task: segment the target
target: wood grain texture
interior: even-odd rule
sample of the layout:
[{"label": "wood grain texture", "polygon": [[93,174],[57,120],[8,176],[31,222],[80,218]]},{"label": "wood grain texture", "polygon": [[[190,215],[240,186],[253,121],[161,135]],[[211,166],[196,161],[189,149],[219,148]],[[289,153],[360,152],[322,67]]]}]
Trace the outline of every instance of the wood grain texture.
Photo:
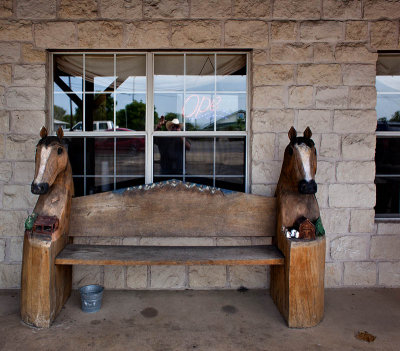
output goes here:
[{"label": "wood grain texture", "polygon": [[226,194],[219,192],[212,194],[206,191],[202,192],[192,188],[187,188],[181,184],[173,188],[168,186],[146,190],[128,190],[122,193],[118,192],[108,192],[84,197],[74,198],[72,203],[70,236],[112,236],[127,237],[131,236],[180,237],[251,236],[273,236],[275,232],[275,199],[255,195],[240,193],[234,193]]},{"label": "wood grain texture", "polygon": [[[62,134],[59,129],[58,135],[59,141],[54,137],[50,137],[51,142],[47,145],[51,150],[52,160],[47,162],[44,174],[41,181],[49,184],[49,190],[38,198],[34,211],[37,215],[48,216],[56,216],[59,220],[59,227],[51,236],[51,242],[26,230],[24,237],[23,258],[21,280],[21,317],[24,322],[37,327],[49,327],[70,295],[72,283],[72,271],[71,266],[55,266],[54,262],[56,257],[69,241],[68,235],[71,209],[71,201],[74,191],[71,168],[65,147],[60,141]],[[36,154],[36,163],[35,180],[38,173],[40,158],[39,150]],[[46,145],[44,138],[38,145],[38,150]],[[47,136],[47,131],[42,128],[41,134],[42,138]],[[59,153],[61,147],[63,152]]]},{"label": "wood grain texture", "polygon": [[280,248],[285,257],[285,264],[282,266],[275,266],[271,268],[271,295],[279,310],[286,320],[289,327],[298,328],[302,328],[315,326],[322,320],[324,313],[324,285],[325,263],[325,252],[326,246],[325,237],[320,237],[314,241],[296,241],[291,239],[283,238],[282,239]]},{"label": "wood grain texture", "polygon": [[220,247],[176,247],[166,246],[162,247],[158,246],[139,246],[67,245],[63,251],[58,255],[55,261],[56,265],[136,265],[282,265],[284,260],[283,256],[275,246],[250,246]]}]

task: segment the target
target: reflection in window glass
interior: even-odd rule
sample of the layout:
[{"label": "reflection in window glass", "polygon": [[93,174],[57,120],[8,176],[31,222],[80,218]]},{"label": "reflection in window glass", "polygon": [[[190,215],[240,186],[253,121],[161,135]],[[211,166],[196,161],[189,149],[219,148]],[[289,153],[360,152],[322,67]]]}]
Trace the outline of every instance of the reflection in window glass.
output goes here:
[{"label": "reflection in window glass", "polygon": [[215,98],[214,93],[204,93],[200,94],[186,94],[183,111],[185,116],[186,128],[187,131],[205,130],[214,130],[215,109],[218,100]]},{"label": "reflection in window glass", "polygon": [[145,137],[122,137],[120,138],[109,138],[116,142],[116,176],[125,175],[134,175],[138,176],[140,175],[144,177],[145,169]]},{"label": "reflection in window glass", "polygon": [[[60,126],[66,131],[74,179],[77,196],[142,184],[146,180],[155,182],[172,178],[241,191],[245,190],[246,117],[247,99],[246,54],[238,54],[194,52],[184,54],[144,53],[140,52],[96,53],[89,52],[76,54],[53,54],[54,60],[53,72],[54,130]],[[147,96],[147,65],[152,57],[154,72],[151,96]],[[174,129],[175,135],[170,136],[167,124],[177,118],[180,128]],[[236,131],[228,137],[219,137],[218,131]],[[149,111],[153,111],[154,128],[146,124],[150,118]],[[149,98],[155,104],[149,107],[145,104]],[[152,179],[144,172],[153,166],[150,172]],[[145,154],[152,148],[153,155]],[[203,133],[183,134],[191,131]],[[182,137],[175,133],[182,130]]]},{"label": "reflection in window glass", "polygon": [[[154,147],[153,167],[154,175],[159,176],[164,176],[168,179],[180,177],[184,180],[191,182],[198,182],[211,185],[233,189],[229,184],[235,187],[235,189],[244,189],[245,183],[245,137],[220,137],[214,138],[210,137],[206,138],[202,137],[154,137]],[[215,185],[219,178],[220,185]],[[198,180],[203,178],[204,182]],[[185,141],[185,147],[182,145]]]},{"label": "reflection in window glass", "polygon": [[167,131],[165,124],[161,123],[160,122],[161,117],[164,116],[165,121],[171,121],[176,118],[182,121],[183,93],[154,93],[154,126],[155,130]]},{"label": "reflection in window glass", "polygon": [[141,131],[145,130],[146,106],[146,94],[117,94],[116,107],[116,115],[117,131]]},{"label": "reflection in window glass", "polygon": [[72,169],[73,175],[84,175],[84,138],[64,137],[63,139],[67,146],[68,150],[68,154]]},{"label": "reflection in window glass", "polygon": [[239,91],[246,92],[246,55],[225,55],[217,54],[217,91]]},{"label": "reflection in window glass", "polygon": [[375,209],[376,213],[383,217],[386,215],[392,215],[398,216],[400,212],[400,176],[398,177],[377,177],[375,181],[376,185],[376,204]]},{"label": "reflection in window glass", "polygon": [[215,68],[214,55],[186,55],[186,69],[185,82],[186,90],[191,91],[214,91],[215,73]]},{"label": "reflection in window glass", "polygon": [[155,92],[172,91],[183,91],[184,87],[184,55],[160,55],[156,54],[154,57],[154,88]]},{"label": "reflection in window glass", "polygon": [[377,130],[380,131],[396,131],[400,130],[400,76],[376,76],[377,102],[376,108],[378,121]]},{"label": "reflection in window glass", "polygon": [[216,97],[215,109],[216,107],[217,129],[219,131],[242,131],[246,130],[246,94],[242,93],[236,94],[218,94]]},{"label": "reflection in window glass", "polygon": [[94,92],[113,91],[114,89],[114,55],[85,55],[85,92]]},{"label": "reflection in window glass", "polygon": [[[108,129],[113,129],[114,113],[114,94],[85,94],[85,131],[104,131]],[[108,123],[99,123],[102,121],[106,121]]]},{"label": "reflection in window glass", "polygon": [[116,58],[116,86],[117,92],[133,92],[145,94],[146,90],[146,55],[117,55]]},{"label": "reflection in window glass", "polygon": [[244,192],[245,190],[245,178],[243,177],[226,177],[224,178],[216,178],[215,182],[215,186],[224,189],[228,189],[240,192]]},{"label": "reflection in window glass", "polygon": [[191,144],[190,148],[190,152],[186,152],[185,156],[186,175],[213,175],[214,164],[214,138],[186,138]]},{"label": "reflection in window glass", "polygon": [[178,176],[184,174],[184,152],[191,150],[191,142],[183,137],[154,137],[154,154],[153,163],[154,161],[153,173],[156,175],[167,175],[171,176],[174,175]]},{"label": "reflection in window glass", "polygon": [[58,93],[54,95],[53,116],[54,130],[58,130],[58,126],[68,130],[75,131],[82,131],[82,120],[83,112],[82,94],[77,94],[73,93],[69,94]]},{"label": "reflection in window glass", "polygon": [[54,80],[53,88],[54,86],[54,92],[83,92],[83,55],[56,55],[54,61],[54,69],[53,67],[54,74],[53,76]]},{"label": "reflection in window glass", "polygon": [[238,175],[245,176],[245,137],[238,137],[234,138],[230,137],[220,137],[216,139],[216,175]]},{"label": "reflection in window glass", "polygon": [[376,147],[376,172],[377,176],[382,174],[391,175],[395,175],[400,174],[400,138],[399,137],[395,138],[377,138]]}]

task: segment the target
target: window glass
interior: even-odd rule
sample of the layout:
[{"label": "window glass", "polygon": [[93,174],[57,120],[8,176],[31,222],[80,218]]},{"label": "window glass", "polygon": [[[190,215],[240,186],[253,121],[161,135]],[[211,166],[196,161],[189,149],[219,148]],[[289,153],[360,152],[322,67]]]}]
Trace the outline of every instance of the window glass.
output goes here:
[{"label": "window glass", "polygon": [[146,107],[146,94],[117,94],[116,105],[116,115],[117,131],[145,131]]},{"label": "window glass", "polygon": [[186,90],[191,92],[214,91],[215,89],[215,55],[204,55],[196,54],[192,55],[188,54],[186,57],[186,65],[185,84]]},{"label": "window glass", "polygon": [[376,108],[378,121],[377,130],[380,131],[400,131],[400,76],[376,76],[377,102]]},{"label": "window glass", "polygon": [[376,111],[377,113],[377,133],[375,161],[376,167],[376,175],[375,179],[376,187],[376,202],[375,211],[376,217],[387,218],[400,218],[399,200],[400,188],[400,84],[400,55],[396,54],[378,54],[376,83],[377,97]]},{"label": "window glass", "polygon": [[53,118],[54,130],[57,130],[60,125],[63,129],[73,131],[82,131],[83,126],[82,121],[83,115],[83,111],[82,94],[77,94],[73,93],[69,94],[61,93],[55,93],[53,101],[54,101],[53,108]]},{"label": "window glass", "polygon": [[[108,129],[113,129],[114,113],[114,94],[97,94],[89,93],[85,95],[85,131],[104,131]],[[102,121],[107,121],[109,128],[99,130],[99,123]]]},{"label": "window glass", "polygon": [[[175,179],[242,191],[246,190],[246,123],[247,95],[246,54],[236,54],[193,52],[172,54],[168,53],[130,53],[126,52],[106,53],[85,52],[73,54],[54,54],[53,79],[53,131],[62,126],[64,130],[72,166],[76,197],[147,183]],[[152,58],[153,77],[149,77],[148,68]],[[148,101],[152,101],[154,106],[148,106]],[[149,87],[148,78],[153,82]],[[152,155],[146,150],[154,150]]]},{"label": "window glass", "polygon": [[83,55],[56,55],[54,61],[53,77],[54,81],[53,86],[54,92],[62,92],[66,93],[73,92],[83,92]]},{"label": "window glass", "polygon": [[114,70],[114,55],[101,55],[98,54],[94,55],[85,55],[85,92],[97,92],[114,91],[114,83],[115,79]]},{"label": "window glass", "polygon": [[135,92],[138,93],[145,94],[146,90],[146,55],[116,55],[116,88],[117,92],[124,93],[131,93]]}]

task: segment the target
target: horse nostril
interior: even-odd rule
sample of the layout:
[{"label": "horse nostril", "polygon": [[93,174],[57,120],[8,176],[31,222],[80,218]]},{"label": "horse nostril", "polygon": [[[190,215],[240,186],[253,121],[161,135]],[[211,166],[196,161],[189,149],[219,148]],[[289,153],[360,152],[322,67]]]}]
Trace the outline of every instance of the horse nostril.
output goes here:
[{"label": "horse nostril", "polygon": [[37,184],[33,183],[31,185],[31,192],[38,195],[47,193],[49,188],[49,184],[47,183],[41,183]]},{"label": "horse nostril", "polygon": [[317,185],[315,181],[313,180],[309,181],[303,180],[301,180],[298,185],[298,189],[300,193],[305,194],[315,194],[317,191]]}]

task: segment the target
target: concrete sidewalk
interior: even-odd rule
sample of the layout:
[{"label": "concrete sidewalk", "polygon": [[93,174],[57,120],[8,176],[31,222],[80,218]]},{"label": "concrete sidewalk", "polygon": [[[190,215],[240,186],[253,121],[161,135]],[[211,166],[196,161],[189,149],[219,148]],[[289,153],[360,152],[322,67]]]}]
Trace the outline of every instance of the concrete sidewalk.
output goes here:
[{"label": "concrete sidewalk", "polygon": [[[142,351],[199,350],[210,351],[225,350],[229,351],[238,350],[254,351],[271,350],[400,350],[400,289],[326,289],[325,317],[321,324],[316,327],[307,329],[288,329],[266,290],[253,290],[242,292],[228,290],[222,291],[105,291],[102,310],[93,314],[85,314],[80,309],[79,294],[75,291],[50,329],[36,329],[27,326],[20,321],[19,312],[19,291],[0,291],[0,350],[127,350]],[[358,330],[365,330],[377,337],[375,341],[370,343],[356,339],[355,335]]]}]

